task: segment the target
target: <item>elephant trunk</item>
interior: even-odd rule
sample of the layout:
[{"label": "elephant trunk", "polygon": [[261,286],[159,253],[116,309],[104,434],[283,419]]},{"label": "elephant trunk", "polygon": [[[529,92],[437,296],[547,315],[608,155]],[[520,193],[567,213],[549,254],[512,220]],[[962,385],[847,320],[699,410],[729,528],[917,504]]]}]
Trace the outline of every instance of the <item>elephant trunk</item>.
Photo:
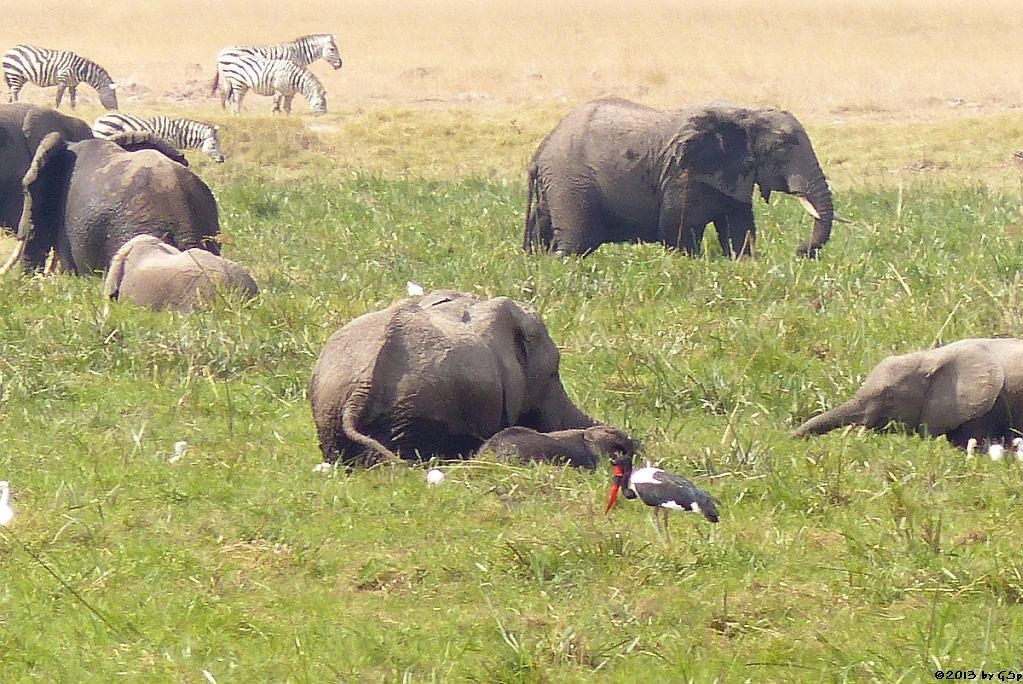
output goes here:
[{"label": "elephant trunk", "polygon": [[578,409],[567,394],[560,382],[553,389],[552,396],[539,409],[535,427],[539,432],[549,432],[570,429],[586,428],[598,424],[596,421]]},{"label": "elephant trunk", "polygon": [[823,434],[847,425],[864,424],[864,416],[858,402],[854,399],[810,419],[803,423],[792,432],[792,437],[802,437]]},{"label": "elephant trunk", "polygon": [[798,196],[804,207],[814,218],[814,224],[810,238],[802,243],[797,250],[798,255],[815,258],[821,247],[829,239],[834,218],[834,211],[832,195],[826,179],[818,164],[814,161],[814,169],[807,179],[799,178],[790,185],[790,191]]}]

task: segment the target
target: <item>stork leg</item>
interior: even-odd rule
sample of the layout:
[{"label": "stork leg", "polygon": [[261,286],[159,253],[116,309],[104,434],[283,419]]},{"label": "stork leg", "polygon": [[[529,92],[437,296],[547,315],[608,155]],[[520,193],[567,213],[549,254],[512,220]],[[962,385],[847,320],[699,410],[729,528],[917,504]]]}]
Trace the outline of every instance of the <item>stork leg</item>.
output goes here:
[{"label": "stork leg", "polygon": [[657,534],[659,541],[663,544],[665,541],[660,527],[659,508],[654,506],[652,509],[652,518],[655,530]]},{"label": "stork leg", "polygon": [[669,510],[666,508],[662,508],[664,520],[664,531],[666,540],[668,546],[671,546],[671,542],[670,533],[668,528],[669,518]]}]

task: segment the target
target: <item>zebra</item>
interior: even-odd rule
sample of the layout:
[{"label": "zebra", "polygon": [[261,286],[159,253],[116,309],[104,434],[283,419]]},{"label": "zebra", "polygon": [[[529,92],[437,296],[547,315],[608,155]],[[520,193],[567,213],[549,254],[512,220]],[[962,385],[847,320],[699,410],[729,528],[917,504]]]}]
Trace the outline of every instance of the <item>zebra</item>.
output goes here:
[{"label": "zebra", "polygon": [[274,99],[273,112],[285,111],[290,114],[293,97],[297,92],[305,96],[313,113],[319,114],[327,111],[326,93],[321,83],[310,71],[287,60],[268,60],[252,56],[240,56],[223,66],[223,77],[229,91],[235,114],[239,114],[242,100],[246,92],[250,89],[260,95],[272,95]]},{"label": "zebra", "polygon": [[[218,55],[217,66],[210,92],[211,96],[217,92],[222,78],[222,68],[242,56],[257,56],[266,59],[282,59],[289,60],[301,67],[305,67],[322,58],[336,70],[342,68],[342,60],[336,42],[336,36],[332,34],[309,34],[284,43],[244,46],[246,45],[224,47]],[[226,88],[220,92],[222,107],[231,96],[230,88]]]},{"label": "zebra", "polygon": [[105,139],[127,131],[146,131],[151,132],[178,148],[185,149],[200,149],[214,161],[221,164],[226,159],[221,149],[218,134],[219,126],[193,119],[160,116],[145,118],[117,112],[103,115],[97,118],[92,125],[92,130],[95,137]]},{"label": "zebra", "polygon": [[108,72],[96,63],[73,52],[43,48],[22,44],[10,48],[2,57],[2,69],[9,92],[9,102],[16,102],[24,83],[30,82],[41,87],[57,86],[55,107],[59,108],[65,89],[69,92],[71,108],[76,107],[76,88],[79,83],[85,82],[97,90],[102,106],[109,110],[116,110],[118,106],[116,92],[117,84],[113,82]]}]

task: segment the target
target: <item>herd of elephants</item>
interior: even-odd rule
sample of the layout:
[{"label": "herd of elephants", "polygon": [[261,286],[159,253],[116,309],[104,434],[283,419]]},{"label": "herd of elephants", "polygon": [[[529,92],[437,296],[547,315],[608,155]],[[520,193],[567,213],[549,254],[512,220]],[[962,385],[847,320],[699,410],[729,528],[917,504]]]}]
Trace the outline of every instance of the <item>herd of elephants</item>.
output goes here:
[{"label": "herd of elephants", "polygon": [[[470,456],[484,448],[515,461],[550,461],[586,467],[634,453],[635,443],[624,431],[595,421],[569,399],[559,376],[559,351],[537,313],[506,297],[486,299],[455,291],[441,290],[399,301],[350,321],[329,338],[312,370],[309,398],[324,463],[350,465]],[[815,258],[829,238],[836,215],[829,187],[806,130],[788,111],[711,103],[667,112],[620,99],[601,99],[575,106],[539,144],[527,169],[523,249],[582,256],[609,242],[654,242],[690,255],[699,252],[706,226],[713,222],[723,254],[736,258],[752,256],[756,235],[752,206],[755,189],[766,199],[775,191],[795,195],[813,219],[812,231],[794,251],[802,257]],[[0,224],[17,235],[17,246],[3,268],[34,272],[55,264],[73,274],[105,273],[105,295],[140,305],[186,312],[208,304],[227,288],[253,299],[259,289],[244,267],[221,256],[217,202],[209,188],[188,166],[181,152],[152,133],[127,132],[106,140],[95,139],[88,123],[52,109],[21,103],[0,104]],[[971,440],[1006,445],[1023,430],[1023,340],[967,339],[938,348],[886,358],[871,372],[852,399],[803,423],[793,434],[805,437],[853,424],[880,430],[894,425],[946,439],[964,449]]]}]

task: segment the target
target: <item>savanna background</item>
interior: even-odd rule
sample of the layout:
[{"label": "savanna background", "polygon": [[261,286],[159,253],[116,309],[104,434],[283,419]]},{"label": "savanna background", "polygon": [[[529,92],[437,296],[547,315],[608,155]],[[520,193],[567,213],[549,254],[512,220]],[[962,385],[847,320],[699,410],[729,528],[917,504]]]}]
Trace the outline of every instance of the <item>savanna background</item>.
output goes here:
[{"label": "savanna background", "polygon": [[[1020,464],[968,459],[941,440],[847,432],[794,442],[789,429],[849,395],[880,357],[973,336],[1020,336],[1021,191],[1023,19],[1015,2],[887,1],[549,2],[158,2],[1,3],[0,48],[23,42],[75,50],[104,65],[119,83],[122,111],[198,117],[219,123],[228,163],[217,166],[195,151],[188,158],[219,199],[226,254],[250,268],[264,293],[250,305],[224,300],[209,312],[182,317],[103,301],[99,278],[11,277],[0,282],[0,477],[11,481],[17,517],[0,535],[0,677],[5,681],[892,681],[932,680],[935,669],[1023,670]],[[660,543],[641,504],[627,503],[603,516],[608,473],[500,465],[487,459],[445,465],[445,483],[428,488],[420,468],[313,474],[319,454],[304,390],[324,340],[344,322],[404,295],[406,281],[522,300],[539,310],[562,350],[562,379],[582,409],[641,438],[645,458],[691,477],[721,500],[720,525],[675,515],[671,548]],[[789,109],[806,125],[844,216],[818,262],[792,256],[810,224],[791,197],[757,203],[757,258],[737,263],[721,258],[710,234],[702,258],[689,259],[651,245],[608,245],[586,259],[559,260],[520,252],[526,160],[547,131],[576,103],[608,94],[667,108],[712,99]],[[224,44],[278,41],[320,31],[336,33],[345,67],[311,66],[327,87],[330,114],[312,118],[300,98],[291,117],[270,117],[270,100],[249,94],[241,117],[228,116],[207,93],[217,52]],[[82,85],[78,115],[90,121],[101,112],[94,92]],[[54,93],[28,85],[23,100],[48,105]],[[167,462],[176,440],[190,443],[182,460]]]}]

